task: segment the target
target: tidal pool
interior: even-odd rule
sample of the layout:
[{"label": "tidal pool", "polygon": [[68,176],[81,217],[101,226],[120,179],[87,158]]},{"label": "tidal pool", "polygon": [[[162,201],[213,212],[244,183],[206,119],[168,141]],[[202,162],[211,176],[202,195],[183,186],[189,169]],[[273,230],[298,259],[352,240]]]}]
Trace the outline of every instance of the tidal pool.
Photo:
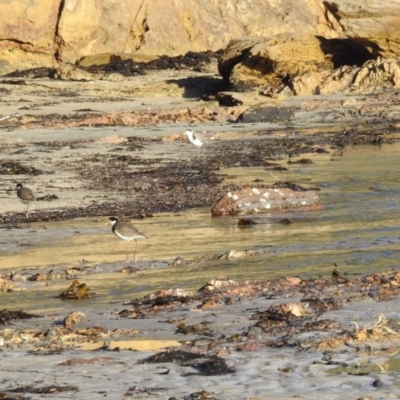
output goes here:
[{"label": "tidal pool", "polygon": [[[318,187],[325,210],[316,212],[255,215],[250,217],[259,224],[246,228],[237,227],[238,217],[211,218],[209,207],[175,214],[163,214],[141,220],[132,220],[133,224],[148,235],[149,239],[138,242],[138,266],[144,266],[155,260],[169,261],[177,257],[190,258],[210,253],[223,253],[229,250],[262,250],[262,255],[238,259],[220,260],[168,267],[149,268],[134,274],[110,273],[106,266],[125,265],[125,243],[113,235],[105,217],[58,222],[26,224],[14,229],[0,231],[0,272],[32,270],[47,271],[57,268],[90,268],[92,272],[79,278],[98,294],[96,298],[80,303],[80,308],[131,299],[159,289],[178,287],[188,290],[196,290],[208,280],[223,275],[235,280],[254,279],[262,280],[282,276],[295,275],[304,278],[330,275],[333,263],[337,263],[342,273],[349,277],[398,267],[398,252],[400,248],[399,187],[400,144],[390,145],[348,147],[342,156],[323,155],[313,158],[313,164],[288,165],[288,171],[273,171],[274,177],[263,168],[233,168],[221,170],[226,182],[254,184],[256,178],[268,183],[278,180],[295,182],[306,187]],[[54,297],[69,285],[69,281],[58,280],[47,282],[17,282],[18,286],[30,288],[26,291],[0,294],[0,307],[42,311],[76,308],[76,304],[59,300]],[[288,226],[278,222],[285,217],[294,222]],[[131,256],[135,243],[130,243]]]}]

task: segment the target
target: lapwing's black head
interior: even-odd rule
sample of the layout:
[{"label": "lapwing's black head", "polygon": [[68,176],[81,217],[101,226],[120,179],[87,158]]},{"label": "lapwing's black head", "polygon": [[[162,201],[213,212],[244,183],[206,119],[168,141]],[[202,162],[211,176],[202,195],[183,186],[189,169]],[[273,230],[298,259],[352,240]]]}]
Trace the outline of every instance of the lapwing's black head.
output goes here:
[{"label": "lapwing's black head", "polygon": [[21,189],[23,186],[21,183],[18,183],[16,186],[17,190]]},{"label": "lapwing's black head", "polygon": [[109,223],[113,226],[114,225],[118,222],[118,219],[114,217],[110,217],[109,219]]}]

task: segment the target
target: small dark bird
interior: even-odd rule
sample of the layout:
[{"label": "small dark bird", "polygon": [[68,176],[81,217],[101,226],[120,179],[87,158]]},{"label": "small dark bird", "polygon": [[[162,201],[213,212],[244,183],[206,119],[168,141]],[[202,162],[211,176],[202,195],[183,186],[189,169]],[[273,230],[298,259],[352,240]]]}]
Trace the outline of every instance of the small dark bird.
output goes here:
[{"label": "small dark bird", "polygon": [[29,203],[37,200],[32,190],[23,186],[21,183],[17,183],[17,196],[19,200],[23,203],[27,205],[26,214],[26,218],[29,219]]},{"label": "small dark bird", "polygon": [[128,242],[135,240],[136,244],[134,254],[134,262],[136,262],[136,258],[137,242],[138,239],[147,239],[147,236],[136,228],[131,224],[127,222],[122,222],[118,221],[118,219],[114,217],[110,217],[109,222],[112,227],[112,232],[118,237],[126,242],[127,263],[129,263],[128,248]]}]

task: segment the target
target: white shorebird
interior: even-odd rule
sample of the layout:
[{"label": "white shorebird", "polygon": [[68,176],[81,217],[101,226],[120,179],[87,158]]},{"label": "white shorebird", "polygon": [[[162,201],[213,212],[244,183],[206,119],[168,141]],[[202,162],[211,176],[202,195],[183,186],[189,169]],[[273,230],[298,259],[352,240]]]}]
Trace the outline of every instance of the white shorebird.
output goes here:
[{"label": "white shorebird", "polygon": [[206,136],[206,132],[203,132],[203,134],[194,133],[192,130],[186,130],[184,134],[185,135],[186,135],[191,143],[197,147],[198,151],[200,151],[200,148],[211,139],[211,134],[210,134]]},{"label": "white shorebird", "polygon": [[136,262],[136,258],[137,242],[138,239],[147,239],[147,236],[136,228],[131,224],[127,222],[122,222],[118,221],[118,219],[114,217],[110,217],[109,222],[112,227],[112,232],[118,237],[126,242],[127,263],[129,262],[128,249],[128,242],[135,240],[136,243],[134,255],[134,262]]},{"label": "white shorebird", "polygon": [[29,203],[37,200],[32,190],[23,186],[20,182],[17,185],[17,196],[18,198],[22,203],[27,205],[26,214],[26,218],[29,219]]}]

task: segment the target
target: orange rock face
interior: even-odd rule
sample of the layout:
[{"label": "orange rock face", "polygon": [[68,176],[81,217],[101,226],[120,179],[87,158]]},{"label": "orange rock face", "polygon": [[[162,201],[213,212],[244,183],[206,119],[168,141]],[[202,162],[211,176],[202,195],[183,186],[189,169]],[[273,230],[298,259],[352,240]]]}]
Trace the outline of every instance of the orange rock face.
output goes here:
[{"label": "orange rock face", "polygon": [[186,0],[176,0],[169,2],[162,0],[133,1],[129,0],[120,0],[116,8],[114,0],[77,0],[69,2],[58,0],[50,0],[43,2],[29,2],[18,0],[11,0],[0,4],[0,57],[3,75],[12,71],[37,67],[54,67],[60,62],[68,62],[72,64],[86,56],[110,53],[127,55],[137,53],[148,55],[163,55],[177,56],[191,51],[198,52],[210,50],[215,51],[225,47],[234,38],[246,35],[257,36],[268,36],[288,31],[300,33],[304,31],[317,32],[324,35],[329,33],[335,21],[324,21],[325,8],[318,5],[318,0],[299,0],[290,4],[286,1],[258,0],[247,2],[240,0],[218,0],[210,2],[190,2]]}]

